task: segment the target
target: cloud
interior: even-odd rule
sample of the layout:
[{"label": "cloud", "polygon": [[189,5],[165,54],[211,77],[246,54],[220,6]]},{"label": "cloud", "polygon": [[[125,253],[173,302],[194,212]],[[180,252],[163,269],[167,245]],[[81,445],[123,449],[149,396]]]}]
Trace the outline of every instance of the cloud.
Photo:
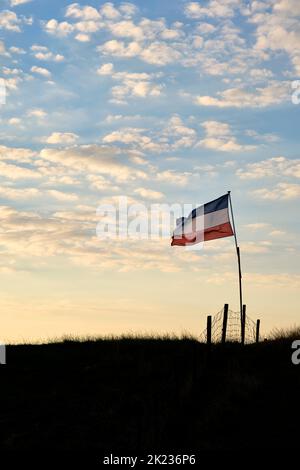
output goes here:
[{"label": "cloud", "polygon": [[42,61],[48,61],[61,62],[64,60],[64,56],[60,54],[55,54],[50,51],[47,47],[34,44],[34,45],[31,46],[31,49],[34,53],[34,57]]},{"label": "cloud", "polygon": [[75,37],[75,39],[79,41],[80,42],[89,42],[90,40],[90,35],[83,33],[78,33]]},{"label": "cloud", "polygon": [[18,201],[19,200],[21,201],[25,199],[30,199],[38,197],[41,193],[40,192],[37,188],[24,188],[20,189],[9,187],[1,186],[0,189],[0,196],[5,199],[14,200]]},{"label": "cloud", "polygon": [[120,12],[114,7],[113,3],[108,2],[104,4],[103,4],[101,8],[100,9],[101,15],[110,20],[112,20],[116,19],[120,17]]},{"label": "cloud", "polygon": [[209,17],[216,18],[214,17],[228,18],[233,17],[235,13],[235,9],[239,7],[240,3],[240,0],[210,0],[206,6],[202,6],[199,2],[190,2],[185,5],[185,13],[188,18],[199,19],[205,17]]},{"label": "cloud", "polygon": [[150,143],[150,138],[143,135],[144,129],[138,128],[123,128],[106,135],[102,138],[103,143],[113,143],[118,142],[126,144],[130,144],[134,143],[145,144]]},{"label": "cloud", "polygon": [[266,223],[250,223],[252,224],[248,224],[244,225],[244,227],[252,231],[257,231],[262,229],[269,228],[270,224]]},{"label": "cloud", "polygon": [[102,53],[104,55],[110,55],[112,56],[128,58],[136,56],[141,52],[141,47],[139,43],[135,41],[129,42],[131,43],[126,44],[122,41],[119,41],[114,39],[108,41],[101,45],[97,47],[97,51]]},{"label": "cloud", "polygon": [[100,75],[112,75],[112,74],[114,71],[114,65],[111,63],[104,63],[99,69],[98,67],[97,73]]},{"label": "cloud", "polygon": [[73,202],[78,200],[79,198],[80,197],[76,194],[72,193],[66,193],[61,191],[55,190],[51,189],[53,190],[48,190],[47,193],[49,195],[55,199],[60,201],[69,202]]},{"label": "cloud", "polygon": [[149,45],[149,46],[142,50],[140,56],[145,62],[159,66],[161,66],[169,64],[179,60],[181,57],[181,53],[175,49],[161,42],[156,42]]},{"label": "cloud", "polygon": [[206,134],[205,138],[199,141],[197,145],[206,148],[213,150],[216,150],[224,152],[249,151],[254,150],[256,147],[252,145],[245,145],[238,143],[237,139],[233,134],[232,130],[228,123],[221,122],[217,121],[206,121],[201,124],[204,129]]},{"label": "cloud", "polygon": [[47,112],[40,108],[33,108],[27,112],[27,116],[29,117],[44,118],[47,116]]},{"label": "cloud", "polygon": [[10,0],[10,3],[11,7],[17,6],[23,4],[31,2],[33,0]]},{"label": "cloud", "polygon": [[81,6],[77,3],[70,4],[67,8],[65,16],[68,17],[85,20],[100,20],[101,16],[97,9],[93,7],[89,6]]},{"label": "cloud", "polygon": [[9,49],[11,53],[16,54],[22,55],[27,53],[26,52],[24,49],[14,46],[11,46]]},{"label": "cloud", "polygon": [[17,13],[7,10],[3,10],[0,14],[0,29],[5,29],[9,31],[17,32],[21,32],[20,25],[21,21],[16,14]]},{"label": "cloud", "polygon": [[117,37],[132,38],[137,41],[140,41],[144,39],[144,34],[143,30],[140,26],[136,26],[131,20],[124,20],[116,23],[112,23],[108,26],[112,34]]},{"label": "cloud", "polygon": [[111,88],[111,92],[113,97],[113,102],[120,104],[126,104],[126,99],[129,97],[133,97],[144,98],[148,96],[156,97],[160,95],[163,87],[162,85],[153,82],[157,76],[155,74],[141,73],[119,72],[114,71],[114,67],[112,63],[105,63],[97,70],[97,74],[101,76],[111,76],[113,79],[122,83]]},{"label": "cloud", "polygon": [[31,68],[31,72],[41,75],[47,78],[49,78],[51,77],[51,73],[48,69],[41,67],[36,66],[32,66]]},{"label": "cloud", "polygon": [[239,178],[244,179],[255,180],[270,177],[277,177],[288,176],[296,178],[300,178],[300,159],[289,159],[285,157],[279,156],[281,157],[275,157],[254,163],[247,164],[245,168],[239,168],[236,172],[236,174]]},{"label": "cloud", "polygon": [[79,137],[78,135],[73,133],[67,132],[66,133],[62,132],[53,132],[50,136],[46,138],[46,142],[50,144],[71,144],[75,142]]},{"label": "cloud", "polygon": [[137,14],[139,10],[137,6],[135,4],[128,2],[124,2],[120,5],[119,9],[122,14],[126,17],[131,17]]},{"label": "cloud", "polygon": [[96,145],[83,145],[60,149],[43,149],[40,153],[41,158],[44,160],[63,167],[69,168],[73,171],[96,174],[101,174],[108,175],[114,178],[118,181],[126,181],[133,180],[137,178],[143,179],[147,179],[147,174],[141,170],[137,170],[124,162],[124,158],[119,150],[114,148]]},{"label": "cloud", "polygon": [[185,172],[181,173],[174,170],[166,170],[162,171],[158,171],[156,177],[157,181],[170,184],[176,186],[182,187],[187,186],[189,182],[191,177],[191,173]]},{"label": "cloud", "polygon": [[19,164],[20,165],[16,165],[0,161],[0,170],[1,176],[11,180],[37,179],[41,178],[42,176],[40,173],[35,170],[29,168],[23,167]]},{"label": "cloud", "polygon": [[98,52],[100,52],[104,55],[125,58],[130,58],[138,56],[145,62],[155,65],[161,66],[178,61],[181,57],[181,53],[177,50],[163,42],[154,42],[144,47],[143,47],[141,43],[136,41],[132,41],[128,43],[114,39],[112,39],[97,47]]},{"label": "cloud", "polygon": [[262,199],[274,201],[279,200],[289,200],[298,199],[300,196],[300,184],[284,183],[279,183],[276,187],[272,189],[268,189],[264,188],[253,191],[254,196]]},{"label": "cloud", "polygon": [[2,145],[0,145],[0,160],[11,161],[16,161],[24,163],[31,163],[38,153],[30,149],[24,148],[19,148],[9,147]]},{"label": "cloud", "polygon": [[290,82],[282,82],[272,81],[268,86],[259,88],[258,87],[254,90],[248,90],[244,88],[233,88],[217,93],[217,97],[205,96],[197,96],[195,102],[197,104],[201,106],[210,106],[222,108],[232,107],[235,108],[244,108],[248,107],[253,108],[257,107],[262,108],[274,105],[279,104],[290,99]]},{"label": "cloud", "polygon": [[161,192],[148,189],[144,188],[141,187],[134,190],[134,193],[139,195],[144,199],[155,200],[160,200],[164,198],[164,194]]},{"label": "cloud", "polygon": [[18,126],[21,124],[22,124],[22,120],[19,118],[10,118],[8,121],[8,123],[9,125]]},{"label": "cloud", "polygon": [[263,12],[252,17],[251,16],[250,22],[256,24],[257,28],[255,33],[257,39],[255,49],[259,51],[273,51],[271,52],[284,51],[288,55],[294,67],[296,73],[300,71],[299,63],[300,57],[300,37],[299,22],[296,17],[300,15],[299,11],[299,2],[296,0],[278,0],[272,5],[273,7],[271,12]]},{"label": "cloud", "polygon": [[211,23],[201,22],[197,25],[196,29],[200,34],[207,35],[211,34],[216,31],[216,26],[212,25]]},{"label": "cloud", "polygon": [[69,23],[65,21],[60,23],[55,19],[50,19],[44,26],[45,31],[49,34],[54,35],[60,37],[65,37],[69,35],[74,29],[74,26]]}]

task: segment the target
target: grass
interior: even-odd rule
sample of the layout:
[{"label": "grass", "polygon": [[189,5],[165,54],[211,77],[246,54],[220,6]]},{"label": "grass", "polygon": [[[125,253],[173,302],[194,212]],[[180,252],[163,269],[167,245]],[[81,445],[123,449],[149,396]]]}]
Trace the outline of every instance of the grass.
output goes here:
[{"label": "grass", "polygon": [[113,452],[123,455],[150,452],[190,452],[209,450],[249,450],[264,448],[297,448],[297,427],[300,420],[299,394],[300,390],[300,367],[291,363],[291,343],[300,333],[299,329],[287,332],[274,332],[268,341],[243,347],[238,344],[214,345],[209,353],[207,346],[188,336],[128,336],[97,338],[66,338],[46,344],[9,345],[7,349],[7,365],[1,367],[0,450],[88,450],[103,454]]}]

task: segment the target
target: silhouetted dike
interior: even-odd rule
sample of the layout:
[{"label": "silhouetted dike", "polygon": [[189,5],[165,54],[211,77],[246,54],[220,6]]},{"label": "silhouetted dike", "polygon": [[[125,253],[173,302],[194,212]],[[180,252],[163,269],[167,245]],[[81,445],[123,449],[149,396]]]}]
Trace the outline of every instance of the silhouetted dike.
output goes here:
[{"label": "silhouetted dike", "polygon": [[206,347],[191,340],[122,339],[80,343],[68,342],[38,346],[10,346],[7,352],[7,366],[0,367],[1,379],[1,404],[0,449],[96,450],[99,455],[112,452],[125,455],[136,453],[184,451],[194,453],[202,450],[270,448],[298,448],[298,430],[300,419],[300,367],[291,364],[291,340],[267,342],[242,348],[237,343],[214,347],[209,358]]}]

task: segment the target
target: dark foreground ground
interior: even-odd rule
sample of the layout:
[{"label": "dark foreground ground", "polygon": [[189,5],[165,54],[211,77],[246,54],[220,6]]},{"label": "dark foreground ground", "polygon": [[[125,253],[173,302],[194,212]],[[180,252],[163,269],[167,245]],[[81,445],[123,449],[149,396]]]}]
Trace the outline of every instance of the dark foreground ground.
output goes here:
[{"label": "dark foreground ground", "polygon": [[90,450],[102,455],[113,453],[128,455],[156,452],[184,452],[193,453],[205,450],[286,449],[299,447],[300,399],[300,367],[291,363],[291,340],[280,340],[242,347],[236,343],[213,347],[209,356],[206,346],[191,340],[121,339],[80,342],[71,342],[43,345],[9,346],[7,352],[7,366],[0,366],[1,381],[0,398],[0,450]]}]

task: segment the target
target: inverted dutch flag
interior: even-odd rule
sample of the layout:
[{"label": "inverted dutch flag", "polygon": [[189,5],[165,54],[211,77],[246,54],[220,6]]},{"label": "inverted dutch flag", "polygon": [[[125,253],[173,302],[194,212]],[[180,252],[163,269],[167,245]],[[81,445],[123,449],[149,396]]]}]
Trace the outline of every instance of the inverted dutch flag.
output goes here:
[{"label": "inverted dutch flag", "polygon": [[171,245],[183,246],[192,245],[205,241],[226,237],[233,236],[234,234],[230,221],[229,212],[229,194],[226,194],[193,210],[188,217],[183,217],[176,220],[176,227],[173,233]]}]

